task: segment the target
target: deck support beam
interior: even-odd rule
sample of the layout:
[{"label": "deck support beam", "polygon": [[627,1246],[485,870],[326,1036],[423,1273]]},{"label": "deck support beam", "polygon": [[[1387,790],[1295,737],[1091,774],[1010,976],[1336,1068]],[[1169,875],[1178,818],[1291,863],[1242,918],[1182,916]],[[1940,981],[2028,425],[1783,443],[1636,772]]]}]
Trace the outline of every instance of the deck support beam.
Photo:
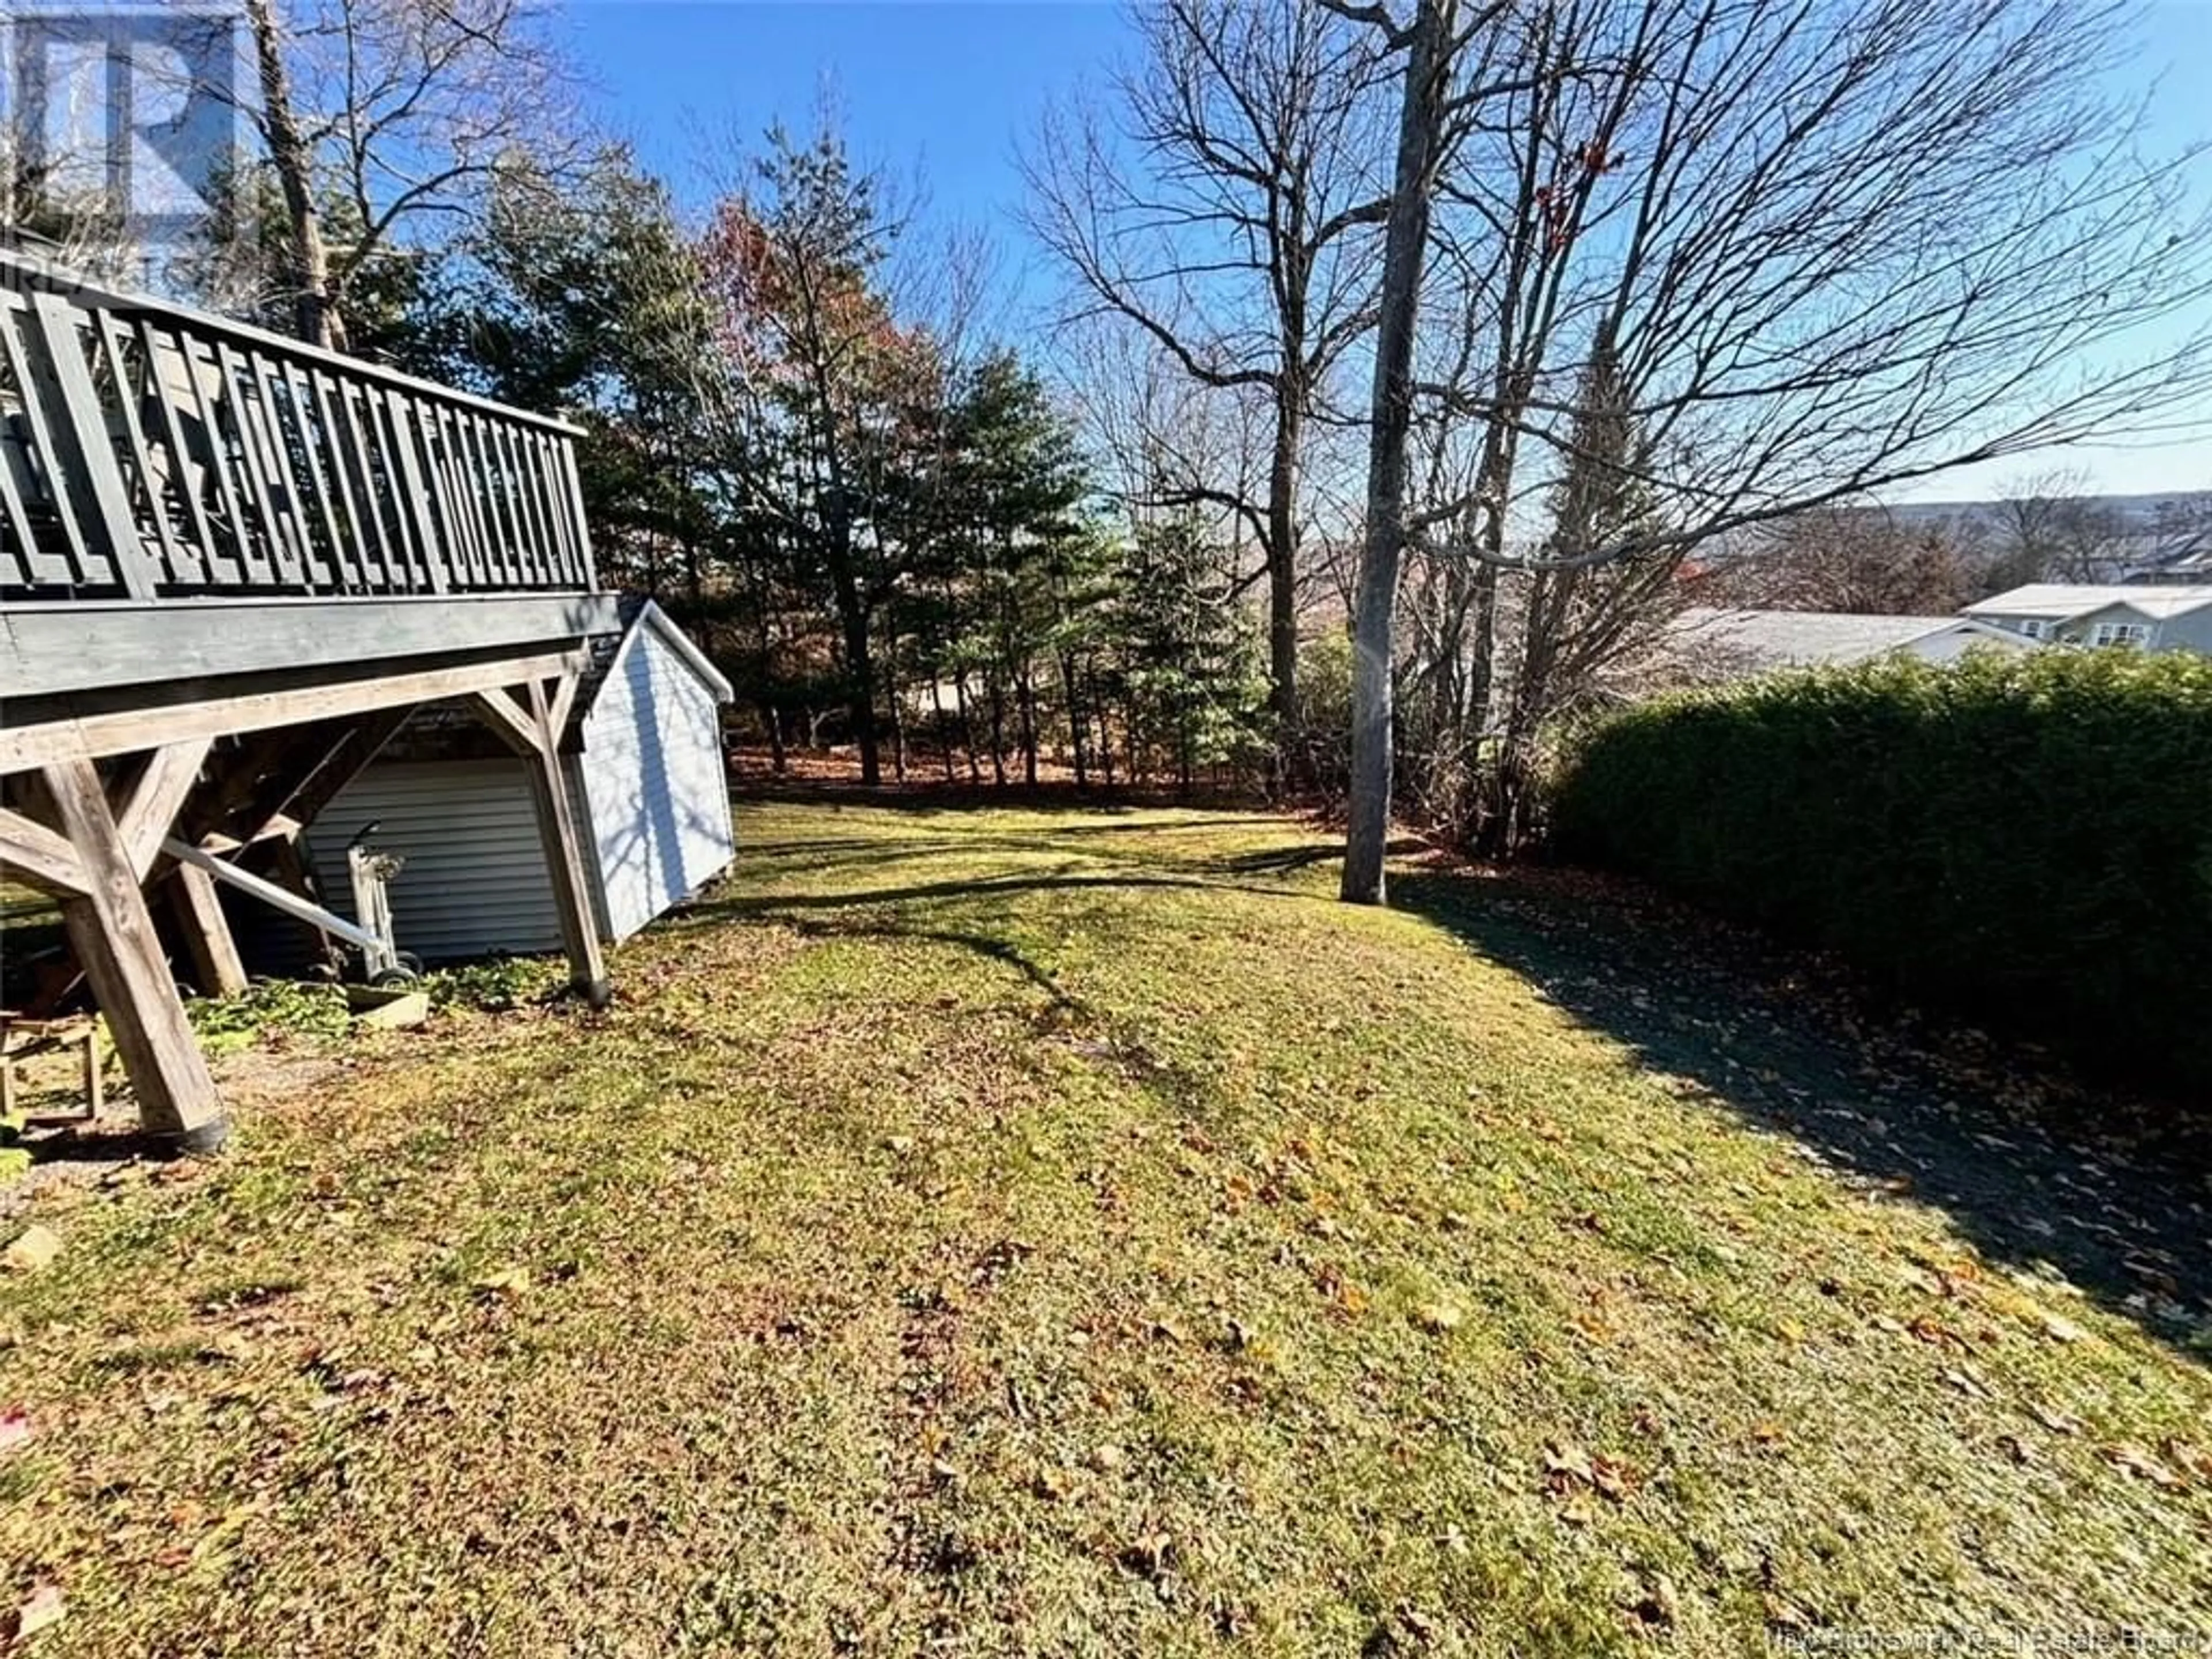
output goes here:
[{"label": "deck support beam", "polygon": [[40,774],[46,802],[82,866],[82,890],[62,898],[61,911],[73,948],[89,980],[137,1099],[141,1125],[148,1133],[188,1152],[213,1152],[227,1139],[228,1120],[161,950],[134,864],[94,761],[82,756],[47,764]]},{"label": "deck support beam", "polygon": [[605,1007],[612,995],[559,753],[562,726],[554,720],[555,710],[573,705],[575,674],[569,672],[548,683],[535,677],[514,690],[491,690],[476,694],[473,706],[494,732],[524,761],[570,970],[572,988],[596,1007]]},{"label": "deck support beam", "polygon": [[196,980],[207,995],[234,996],[247,989],[248,979],[212,875],[195,866],[179,863],[171,874],[168,885],[178,931],[192,963]]}]

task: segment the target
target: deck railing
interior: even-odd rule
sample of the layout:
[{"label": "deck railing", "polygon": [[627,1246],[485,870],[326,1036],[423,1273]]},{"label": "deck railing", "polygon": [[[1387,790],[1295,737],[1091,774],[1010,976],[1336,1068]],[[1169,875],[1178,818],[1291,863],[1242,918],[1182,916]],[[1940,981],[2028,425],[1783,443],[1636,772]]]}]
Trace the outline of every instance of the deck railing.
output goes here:
[{"label": "deck railing", "polygon": [[146,601],[191,597],[375,597],[592,589],[595,586],[570,426],[187,308],[77,286],[0,252],[0,602],[89,599]]}]

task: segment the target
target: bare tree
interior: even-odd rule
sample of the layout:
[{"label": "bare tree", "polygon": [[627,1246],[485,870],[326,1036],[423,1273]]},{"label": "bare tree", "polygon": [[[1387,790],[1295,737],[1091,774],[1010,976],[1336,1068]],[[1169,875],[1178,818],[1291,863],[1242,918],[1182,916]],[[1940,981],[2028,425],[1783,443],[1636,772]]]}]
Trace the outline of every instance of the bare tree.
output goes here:
[{"label": "bare tree", "polygon": [[[302,339],[344,346],[348,304],[384,260],[400,256],[402,244],[435,245],[481,216],[491,183],[518,149],[531,153],[538,174],[560,179],[591,148],[574,103],[575,78],[539,12],[521,0],[245,0],[256,74],[236,105],[278,191],[283,236],[273,285]],[[239,185],[252,191],[251,168]]]},{"label": "bare tree", "polygon": [[[1265,410],[1267,466],[1258,491],[1244,480],[1177,473],[1161,478],[1165,506],[1212,506],[1246,521],[1258,541],[1268,586],[1271,698],[1280,732],[1295,721],[1302,478],[1311,422],[1342,356],[1370,326],[1377,229],[1387,207],[1370,161],[1378,147],[1375,42],[1322,9],[1273,0],[1169,0],[1138,13],[1142,62],[1117,80],[1109,112],[1084,112],[1048,123],[1029,166],[1035,229],[1073,272],[1087,311],[1106,313],[1136,328],[1196,386]],[[1127,151],[1147,157],[1148,172],[1132,179]]]},{"label": "bare tree", "polygon": [[1944,522],[1906,522],[1875,503],[1820,507],[1748,532],[1712,564],[1699,597],[1702,603],[1753,608],[1893,615],[1948,615],[1969,601],[1975,581],[1973,562]]},{"label": "bare tree", "polygon": [[2039,580],[2094,584],[2117,580],[2127,572],[2130,537],[2124,515],[2088,491],[2086,474],[2075,470],[2051,470],[2017,477],[2002,485],[1995,510],[1996,544],[1986,577],[1993,592]]},{"label": "bare tree", "polygon": [[[1422,305],[1478,337],[1473,349],[1425,353],[1453,370],[1385,395],[1400,352],[1379,353],[1367,574],[1362,579],[1356,785],[1345,896],[1378,901],[1390,787],[1389,662],[1400,545],[1507,569],[1554,572],[1675,550],[1962,465],[2167,420],[2212,386],[2212,343],[2193,322],[2208,294],[2203,219],[2185,209],[2181,166],[2138,161],[2139,124],[2113,100],[2107,70],[2126,46],[2122,11],[2041,0],[1857,0],[1782,9],[1752,0],[1565,0],[1529,11],[1498,6],[1466,19],[1442,0],[1422,0],[1404,26],[1381,6],[1343,6],[1398,52],[1406,73],[1407,154],[1433,158],[1393,202],[1392,244],[1436,221],[1382,295],[1382,339],[1409,338]],[[1577,386],[1597,360],[1612,363],[1622,414],[1639,435],[1632,459],[1612,463],[1653,502],[1632,529],[1577,544],[1546,535],[1544,502],[1578,464]],[[1467,422],[1480,450],[1468,492],[1404,510],[1403,434],[1422,403]]]}]

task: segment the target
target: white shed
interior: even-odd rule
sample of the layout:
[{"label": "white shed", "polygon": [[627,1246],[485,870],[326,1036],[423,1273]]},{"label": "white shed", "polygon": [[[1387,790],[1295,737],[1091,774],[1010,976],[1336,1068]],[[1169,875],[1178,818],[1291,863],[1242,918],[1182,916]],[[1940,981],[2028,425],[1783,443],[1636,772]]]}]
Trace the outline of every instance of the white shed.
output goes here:
[{"label": "white shed", "polygon": [[[696,891],[729,865],[735,850],[718,708],[731,698],[731,686],[693,642],[649,599],[625,599],[622,632],[594,641],[595,659],[579,691],[563,743],[568,783],[601,934],[610,942],[623,939]],[[312,866],[325,903],[343,915],[352,915],[345,848],[359,830],[375,822],[371,844],[406,861],[388,888],[398,947],[428,961],[558,950],[562,943],[523,763],[505,752],[465,709],[434,704],[418,711],[380,756],[332,797],[307,832]]]}]

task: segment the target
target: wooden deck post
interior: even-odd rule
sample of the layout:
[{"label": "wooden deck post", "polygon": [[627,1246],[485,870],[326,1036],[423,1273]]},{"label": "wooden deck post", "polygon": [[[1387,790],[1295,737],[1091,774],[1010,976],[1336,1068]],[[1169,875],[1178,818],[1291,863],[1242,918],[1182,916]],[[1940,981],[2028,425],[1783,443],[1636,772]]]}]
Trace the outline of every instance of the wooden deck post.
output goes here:
[{"label": "wooden deck post", "polygon": [[195,866],[179,863],[170,875],[170,892],[177,925],[202,989],[209,995],[234,996],[247,989],[248,979],[212,877]]},{"label": "wooden deck post", "polygon": [[504,690],[477,693],[476,705],[494,731],[524,760],[571,974],[571,986],[597,1008],[605,1006],[611,995],[589,888],[561,763],[558,709],[565,711],[574,695],[574,674],[563,676],[550,695],[544,683],[534,678],[526,684],[521,701]]},{"label": "wooden deck post", "polygon": [[56,818],[82,866],[82,891],[62,898],[63,916],[77,957],[85,969],[137,1098],[142,1125],[149,1133],[192,1152],[219,1149],[228,1132],[224,1112],[158,942],[135,869],[94,763],[82,757],[47,764],[41,774]]}]

